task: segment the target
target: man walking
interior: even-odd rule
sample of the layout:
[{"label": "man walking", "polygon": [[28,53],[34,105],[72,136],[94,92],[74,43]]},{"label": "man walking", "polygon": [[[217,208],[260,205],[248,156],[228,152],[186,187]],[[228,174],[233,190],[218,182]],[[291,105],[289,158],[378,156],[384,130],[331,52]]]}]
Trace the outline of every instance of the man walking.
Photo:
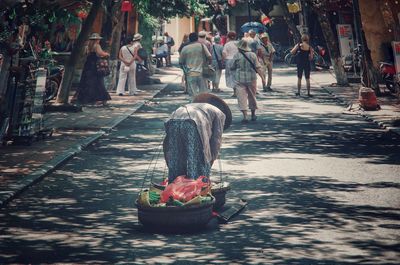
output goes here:
[{"label": "man walking", "polygon": [[204,44],[207,48],[210,53],[211,53],[211,49],[212,45],[211,42],[206,39],[207,33],[206,31],[200,31],[198,35],[198,42]]},{"label": "man walking", "polygon": [[207,91],[207,87],[206,80],[203,76],[203,66],[209,63],[211,59],[211,55],[207,48],[202,44],[198,42],[198,34],[194,32],[189,35],[189,39],[190,43],[183,48],[180,54],[179,63],[183,70],[185,76],[189,94],[194,97],[198,94]]},{"label": "man walking", "polygon": [[269,37],[267,33],[263,33],[260,37],[261,39],[260,48],[257,53],[258,57],[259,57],[264,69],[263,68],[264,79],[267,73],[268,74],[268,78],[267,85],[263,87],[263,92],[272,91],[271,87],[272,79],[273,55],[274,57],[275,51],[275,50],[273,46],[269,40]]},{"label": "man walking", "polygon": [[247,114],[248,107],[251,111],[251,120],[255,121],[257,118],[255,113],[257,108],[256,96],[257,78],[257,72],[262,79],[263,84],[265,84],[265,80],[262,74],[262,67],[257,58],[256,54],[252,52],[247,41],[242,39],[238,44],[238,48],[239,52],[234,56],[232,70],[235,70],[236,90],[237,97],[240,110],[243,114],[243,118],[242,123],[248,123]]}]

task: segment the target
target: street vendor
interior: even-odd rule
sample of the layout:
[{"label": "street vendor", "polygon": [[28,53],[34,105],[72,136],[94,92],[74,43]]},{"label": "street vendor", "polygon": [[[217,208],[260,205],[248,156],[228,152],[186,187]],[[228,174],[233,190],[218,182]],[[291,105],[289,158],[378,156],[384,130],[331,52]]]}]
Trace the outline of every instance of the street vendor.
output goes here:
[{"label": "street vendor", "polygon": [[208,93],[198,94],[192,103],[183,106],[174,111],[165,124],[166,135],[163,145],[164,155],[168,168],[168,183],[172,183],[176,177],[184,175],[192,179],[196,179],[201,176],[209,176],[212,165],[217,158],[220,150],[222,139],[222,132],[230,126],[232,119],[232,115],[229,108],[223,100],[216,96]]}]

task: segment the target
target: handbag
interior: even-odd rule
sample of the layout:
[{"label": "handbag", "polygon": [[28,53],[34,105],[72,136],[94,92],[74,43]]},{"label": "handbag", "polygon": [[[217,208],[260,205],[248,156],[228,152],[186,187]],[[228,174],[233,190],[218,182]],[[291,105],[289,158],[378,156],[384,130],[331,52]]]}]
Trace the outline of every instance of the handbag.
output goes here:
[{"label": "handbag", "polygon": [[219,60],[218,56],[215,49],[215,46],[213,46],[213,50],[215,55],[218,66],[218,68],[222,70],[223,69],[225,69],[225,65],[224,61]]},{"label": "handbag", "polygon": [[110,75],[110,69],[108,60],[104,58],[98,58],[97,62],[96,63],[96,70],[98,74],[104,77]]},{"label": "handbag", "polygon": [[208,63],[208,59],[206,55],[205,49],[203,44],[201,44],[203,50],[205,61],[202,68],[202,76],[207,79],[213,79],[215,74],[215,70],[213,66]]}]

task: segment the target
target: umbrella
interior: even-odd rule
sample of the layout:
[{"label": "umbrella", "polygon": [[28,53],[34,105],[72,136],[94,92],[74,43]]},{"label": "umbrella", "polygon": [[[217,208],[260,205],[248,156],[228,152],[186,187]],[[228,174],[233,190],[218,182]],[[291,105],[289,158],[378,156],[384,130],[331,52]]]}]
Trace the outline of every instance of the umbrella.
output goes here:
[{"label": "umbrella", "polygon": [[261,32],[260,31],[266,32],[267,30],[267,28],[262,24],[258,22],[246,22],[248,23],[244,23],[241,27],[241,31],[244,33],[250,31],[248,30],[253,30],[257,32]]}]

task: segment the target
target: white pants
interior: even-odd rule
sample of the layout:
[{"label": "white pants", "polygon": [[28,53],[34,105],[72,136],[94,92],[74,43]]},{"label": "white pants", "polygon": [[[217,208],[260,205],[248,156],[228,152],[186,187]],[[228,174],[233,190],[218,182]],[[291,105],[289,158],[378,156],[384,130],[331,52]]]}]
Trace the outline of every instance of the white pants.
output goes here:
[{"label": "white pants", "polygon": [[132,95],[137,92],[136,81],[136,64],[135,62],[131,64],[129,68],[130,68],[128,72],[123,71],[123,67],[126,65],[122,62],[120,68],[119,73],[119,79],[116,92],[118,94],[124,94],[126,81],[128,78],[128,84],[129,94]]}]

